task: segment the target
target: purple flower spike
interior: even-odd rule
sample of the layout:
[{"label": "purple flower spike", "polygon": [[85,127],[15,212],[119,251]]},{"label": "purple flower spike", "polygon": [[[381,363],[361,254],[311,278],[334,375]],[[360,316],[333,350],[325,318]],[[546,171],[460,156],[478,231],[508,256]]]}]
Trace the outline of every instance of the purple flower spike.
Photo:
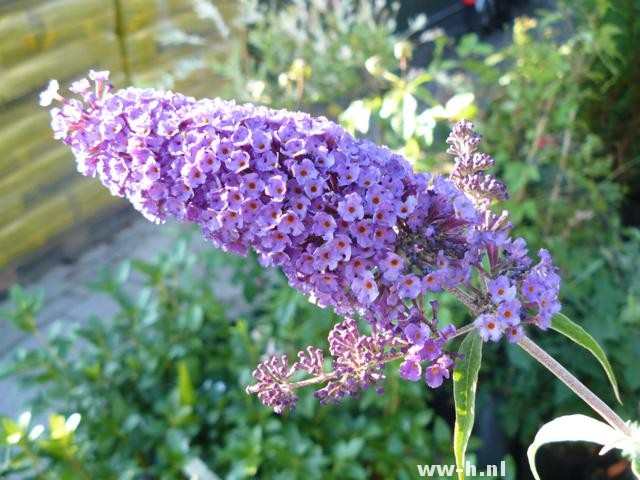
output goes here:
[{"label": "purple flower spike", "polygon": [[352,222],[363,217],[364,212],[361,198],[359,194],[354,192],[346,195],[344,200],[338,204],[338,212],[343,220],[347,222]]},{"label": "purple flower spike", "polygon": [[415,275],[404,275],[398,279],[397,284],[397,288],[399,296],[405,298],[415,298],[421,293],[422,287],[420,279]]},{"label": "purple flower spike", "polygon": [[394,340],[382,335],[365,336],[360,333],[354,320],[348,319],[336,325],[329,335],[329,346],[331,354],[335,357],[333,364],[336,380],[332,380],[323,388],[316,392],[316,396],[325,404],[331,401],[337,403],[346,396],[357,397],[362,389],[373,388],[382,393],[380,383],[384,378],[383,370],[386,356],[385,349],[394,344]]},{"label": "purple flower spike", "polygon": [[481,138],[475,131],[472,123],[465,121],[461,121],[453,129],[447,140],[450,145],[447,153],[455,155],[455,168],[450,177],[456,186],[465,192],[479,203],[484,204],[492,200],[504,200],[508,197],[505,185],[491,175],[483,172],[495,165],[495,160],[488,155],[476,152]]},{"label": "purple flower spike", "polygon": [[506,334],[507,338],[511,343],[515,343],[524,337],[524,331],[521,325],[517,325],[519,326],[509,326],[506,330]]},{"label": "purple flower spike", "polygon": [[[94,89],[88,80],[78,81],[75,89],[85,103],[59,97],[54,83],[44,96],[62,101],[63,107],[52,110],[54,134],[73,149],[81,173],[98,177],[116,195],[127,197],[146,217],[160,223],[171,217],[200,224],[205,236],[216,246],[242,255],[250,248],[258,252],[262,265],[279,265],[292,283],[320,305],[331,305],[339,314],[362,313],[370,322],[385,321],[393,315],[409,316],[397,306],[401,299],[416,299],[425,288],[432,291],[457,285],[463,278],[465,252],[475,252],[482,246],[475,232],[481,219],[471,202],[449,180],[414,173],[405,159],[368,141],[356,140],[340,127],[322,118],[217,100],[198,100],[175,93],[131,88],[113,91],[105,72],[93,72]],[[433,265],[435,251],[451,270],[432,285],[429,272],[414,271],[413,238],[428,239],[420,248],[421,262]],[[313,262],[300,261],[309,254],[315,258]]]},{"label": "purple flower spike", "polygon": [[497,312],[497,317],[501,324],[515,326],[520,323],[520,311],[521,305],[518,299],[513,299],[499,305]]},{"label": "purple flower spike", "polygon": [[59,82],[56,80],[51,80],[46,90],[40,93],[40,105],[46,107],[50,106],[55,99],[61,98],[58,92],[59,88]]},{"label": "purple flower spike", "polygon": [[[437,387],[449,376],[453,362],[446,352],[445,342],[456,334],[452,324],[439,331],[435,312],[432,320],[425,318],[423,297],[445,289],[467,305],[476,315],[475,327],[485,341],[496,341],[504,335],[512,342],[522,338],[525,324],[547,329],[561,306],[558,300],[560,278],[547,251],[539,251],[540,262],[532,266],[524,239],[511,239],[507,212],[496,216],[488,207],[493,200],[506,198],[506,186],[486,172],[496,161],[478,150],[480,138],[469,121],[458,122],[447,141],[456,166],[449,177],[416,173],[404,158],[367,140],[359,140],[325,118],[214,99],[197,100],[177,93],[131,88],[114,91],[106,72],[90,72],[89,78],[74,82],[71,89],[81,100],[61,97],[55,79],[41,96],[42,106],[57,100],[62,105],[51,110],[53,135],[71,148],[81,174],[99,178],[112,194],[127,198],[146,218],[159,223],[171,218],[200,225],[205,238],[216,247],[242,256],[255,250],[262,266],[279,266],[292,285],[321,307],[331,307],[346,320],[335,326],[329,337],[333,371],[325,374],[323,352],[310,348],[289,368],[285,357],[268,359],[253,372],[257,383],[248,390],[279,412],[295,407],[297,399],[292,374],[302,371],[328,383],[315,394],[324,403],[355,395],[365,387],[380,390],[385,362],[402,358],[401,374],[412,381],[423,375],[430,387]],[[371,335],[359,333],[354,317],[367,321]],[[422,362],[432,362],[422,372]]]},{"label": "purple flower spike", "polygon": [[294,368],[303,370],[310,374],[318,375],[322,373],[324,366],[324,355],[321,349],[310,346],[307,348],[306,355],[303,351],[298,353],[299,361],[294,366]]},{"label": "purple flower spike", "polygon": [[377,298],[379,293],[373,274],[369,271],[364,271],[354,279],[352,286],[353,291],[357,296],[358,301],[363,304],[370,304]]},{"label": "purple flower spike", "polygon": [[260,364],[253,373],[253,377],[259,382],[255,385],[247,388],[247,393],[256,393],[264,405],[273,407],[276,413],[281,413],[288,409],[294,409],[298,398],[289,387],[287,382],[291,376],[295,373],[295,369],[288,366],[287,356],[283,356],[280,358],[274,357],[266,362]]},{"label": "purple flower spike", "polygon": [[439,357],[442,352],[441,348],[444,342],[441,341],[441,340],[429,339],[424,342],[420,349],[416,348],[411,353],[419,358],[424,361],[432,361]]}]

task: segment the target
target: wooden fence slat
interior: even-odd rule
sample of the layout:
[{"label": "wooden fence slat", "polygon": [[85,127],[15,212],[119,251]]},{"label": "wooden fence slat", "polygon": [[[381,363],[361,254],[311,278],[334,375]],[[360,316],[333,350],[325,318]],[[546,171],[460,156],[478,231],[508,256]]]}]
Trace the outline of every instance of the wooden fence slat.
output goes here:
[{"label": "wooden fence slat", "polygon": [[[126,34],[137,31],[155,23],[162,22],[164,19],[169,18],[183,11],[189,10],[193,11],[193,0],[117,0],[119,3],[121,30]],[[217,0],[216,3],[222,3]]]},{"label": "wooden fence slat", "polygon": [[122,199],[112,196],[104,188],[97,185],[97,181],[91,181],[78,177],[78,181],[65,190],[52,197],[46,202],[39,205],[0,229],[0,269],[12,264],[17,264],[31,252],[41,249],[73,226],[77,226],[98,215],[122,206]]},{"label": "wooden fence slat", "polygon": [[39,111],[31,112],[28,116],[16,117],[15,121],[0,129],[0,181],[4,177],[30,160],[35,153],[55,146],[57,142],[53,141],[48,112],[43,109]]},{"label": "wooden fence slat", "polygon": [[186,56],[200,52],[215,55],[224,50],[228,50],[231,39],[222,37],[211,21],[201,20],[193,11],[189,11],[167,20],[137,31],[125,37],[126,60],[131,70],[143,69],[152,64],[158,65],[182,56]]},{"label": "wooden fence slat", "polygon": [[0,15],[4,16],[13,13],[18,10],[23,10],[29,8],[42,2],[42,0],[0,0]]},{"label": "wooden fence slat", "polygon": [[[86,75],[86,71],[91,68],[119,69],[122,61],[118,47],[115,34],[108,32],[104,32],[88,39],[82,39],[66,45],[62,48],[54,49],[33,57],[9,69],[0,76],[0,103],[12,101],[18,101],[32,95],[35,101],[38,94],[45,86],[49,79],[54,78],[64,79],[77,78]],[[33,103],[36,108],[37,102]]]},{"label": "wooden fence slat", "polygon": [[47,202],[52,193],[47,194],[51,186],[58,186],[61,180],[75,173],[76,168],[69,152],[63,145],[41,154],[31,162],[16,170],[11,174],[0,179],[0,221],[0,225],[8,223],[14,218],[24,214],[27,209],[40,202]]},{"label": "wooden fence slat", "polygon": [[8,67],[25,60],[30,56],[37,54],[76,39],[89,38],[99,32],[115,32],[115,10],[113,2],[106,2],[102,0],[58,0],[41,2],[37,5],[0,16],[0,66]]}]

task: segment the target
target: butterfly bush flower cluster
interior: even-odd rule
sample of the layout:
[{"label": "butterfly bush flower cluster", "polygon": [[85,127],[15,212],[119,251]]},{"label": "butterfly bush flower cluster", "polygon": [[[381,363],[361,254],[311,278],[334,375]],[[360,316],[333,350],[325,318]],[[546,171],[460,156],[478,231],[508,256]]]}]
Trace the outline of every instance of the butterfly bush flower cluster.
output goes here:
[{"label": "butterfly bush flower cluster", "polygon": [[414,172],[410,164],[402,157],[367,140],[358,140],[326,118],[213,99],[198,100],[177,93],[133,88],[114,90],[106,72],[90,72],[89,79],[78,80],[69,89],[81,99],[61,97],[56,81],[40,96],[43,106],[57,100],[61,105],[51,110],[54,136],[72,148],[80,173],[97,178],[115,195],[126,197],[146,218],[159,223],[171,218],[200,225],[205,238],[224,250],[244,256],[250,248],[258,253],[262,265],[280,267],[292,285],[321,307],[330,307],[345,319],[329,333],[329,358],[320,350],[310,346],[291,364],[285,356],[268,358],[255,369],[256,384],[246,389],[279,412],[295,407],[299,386],[325,384],[315,393],[322,403],[335,402],[369,387],[381,391],[385,364],[399,358],[401,376],[414,381],[422,379],[434,389],[449,377],[458,357],[447,350],[447,341],[459,334],[453,325],[439,325],[435,300],[426,312],[423,297],[446,290],[468,306],[475,318],[473,325],[485,340],[520,339],[525,323],[547,328],[560,306],[558,299],[559,280],[548,252],[540,251],[540,262],[532,268],[524,240],[510,238],[506,212],[498,216],[489,210],[490,201],[506,198],[506,186],[485,172],[495,163],[490,156],[476,151],[480,138],[467,121],[457,124],[448,140],[450,153],[455,155],[455,170],[449,177]]},{"label": "butterfly bush flower cluster", "polygon": [[[543,248],[539,253],[540,263],[530,269],[531,261],[527,255],[526,242],[521,238],[512,241],[506,235],[495,237],[484,245],[490,265],[491,275],[485,277],[486,292],[481,313],[473,323],[485,341],[497,341],[505,334],[510,341],[515,342],[524,336],[523,323],[533,323],[545,330],[550,326],[552,317],[561,310],[558,295],[560,278],[556,273],[550,254]],[[450,178],[453,183],[467,194],[484,214],[485,222],[479,231],[496,230],[497,226],[506,220],[506,216],[498,217],[487,208],[492,200],[501,200],[507,197],[506,186],[485,171],[496,163],[489,155],[476,151],[481,138],[475,131],[471,123],[462,121],[455,126],[447,141],[450,145],[448,153],[455,155],[455,166]]]}]

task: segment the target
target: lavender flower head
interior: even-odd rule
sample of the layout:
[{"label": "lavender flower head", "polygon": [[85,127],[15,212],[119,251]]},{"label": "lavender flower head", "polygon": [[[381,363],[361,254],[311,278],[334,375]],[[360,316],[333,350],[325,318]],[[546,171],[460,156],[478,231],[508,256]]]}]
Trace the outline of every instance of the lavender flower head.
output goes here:
[{"label": "lavender flower head", "polygon": [[[321,307],[330,306],[347,320],[335,326],[330,335],[331,371],[325,373],[323,352],[311,347],[290,367],[285,357],[268,359],[253,372],[258,384],[248,388],[278,412],[296,406],[294,388],[317,382],[291,380],[298,371],[329,383],[315,394],[325,403],[356,395],[360,388],[380,388],[385,363],[402,357],[401,374],[411,381],[423,377],[434,388],[450,375],[455,356],[448,354],[444,345],[456,334],[453,326],[439,327],[435,304],[432,318],[426,319],[422,297],[446,289],[466,304],[476,317],[475,327],[485,340],[496,340],[504,335],[516,342],[523,334],[522,324],[531,323],[546,329],[560,305],[557,299],[559,280],[548,253],[542,251],[540,263],[531,269],[524,240],[509,238],[510,225],[487,209],[491,199],[506,198],[506,187],[483,171],[493,165],[493,159],[476,151],[480,139],[469,122],[458,123],[449,139],[451,153],[456,154],[456,168],[450,179],[415,172],[404,158],[369,141],[355,139],[341,127],[321,117],[218,100],[199,100],[176,93],[132,88],[114,91],[106,72],[91,72],[89,78],[74,83],[70,89],[83,100],[62,98],[56,82],[42,95],[43,106],[57,99],[62,107],[51,109],[54,136],[72,148],[80,173],[99,178],[112,194],[125,197],[148,219],[160,223],[170,217],[199,225],[205,237],[217,247],[243,256],[250,248],[258,253],[263,266],[279,266],[293,285]],[[357,329],[356,316],[369,323],[372,334],[364,335]],[[490,270],[478,268],[487,257]]]}]

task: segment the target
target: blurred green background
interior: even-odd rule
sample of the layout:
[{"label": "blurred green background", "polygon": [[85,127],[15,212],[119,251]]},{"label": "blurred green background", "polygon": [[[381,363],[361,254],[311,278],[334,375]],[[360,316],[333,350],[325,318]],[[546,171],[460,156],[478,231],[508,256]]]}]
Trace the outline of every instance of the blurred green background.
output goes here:
[{"label": "blurred green background", "polygon": [[[240,259],[208,249],[192,230],[182,229],[174,247],[150,261],[133,258],[118,266],[103,264],[104,271],[91,282],[87,295],[109,297],[117,306],[116,313],[74,322],[61,313],[58,324],[44,332],[38,321],[51,297],[28,286],[30,272],[49,259],[72,257],[91,240],[130,213],[125,204],[106,195],[95,184],[75,174],[73,160],[50,140],[47,114],[36,105],[36,96],[50,77],[69,83],[91,68],[111,68],[115,84],[170,88],[198,96],[220,96],[327,115],[358,135],[365,135],[404,154],[418,169],[445,173],[451,168],[444,143],[452,123],[461,118],[471,118],[485,137],[481,147],[497,159],[497,175],[508,183],[511,199],[505,203],[518,235],[525,237],[533,251],[548,247],[561,270],[563,311],[602,342],[620,379],[624,405],[617,405],[595,361],[550,332],[535,338],[625,418],[639,418],[640,380],[640,163],[640,4],[635,0],[581,0],[570,2],[512,2],[507,12],[496,9],[488,24],[460,8],[443,22],[429,23],[444,7],[439,3],[300,0],[255,3],[199,0],[46,1],[0,1],[0,271],[8,297],[0,331],[17,330],[39,342],[1,353],[0,377],[36,392],[22,410],[34,413],[0,419],[0,475],[46,479],[301,478],[372,479],[418,478],[416,464],[451,463],[451,386],[432,392],[422,383],[401,382],[391,366],[383,397],[369,392],[360,399],[321,408],[306,391],[296,412],[278,417],[243,392],[253,367],[265,354],[294,353],[308,344],[326,346],[325,336],[336,319],[291,290],[278,272],[261,270],[255,258]],[[514,347],[488,344],[479,385],[478,424],[470,447],[479,466],[507,460],[509,478],[529,478],[524,453],[539,425],[557,415],[589,411],[569,391]],[[584,446],[543,448],[539,466],[543,478],[582,479],[629,478],[626,461]],[[469,320],[463,310],[444,298],[441,315],[459,324]],[[230,284],[237,296],[223,294]],[[8,287],[18,279],[28,285]]]}]

